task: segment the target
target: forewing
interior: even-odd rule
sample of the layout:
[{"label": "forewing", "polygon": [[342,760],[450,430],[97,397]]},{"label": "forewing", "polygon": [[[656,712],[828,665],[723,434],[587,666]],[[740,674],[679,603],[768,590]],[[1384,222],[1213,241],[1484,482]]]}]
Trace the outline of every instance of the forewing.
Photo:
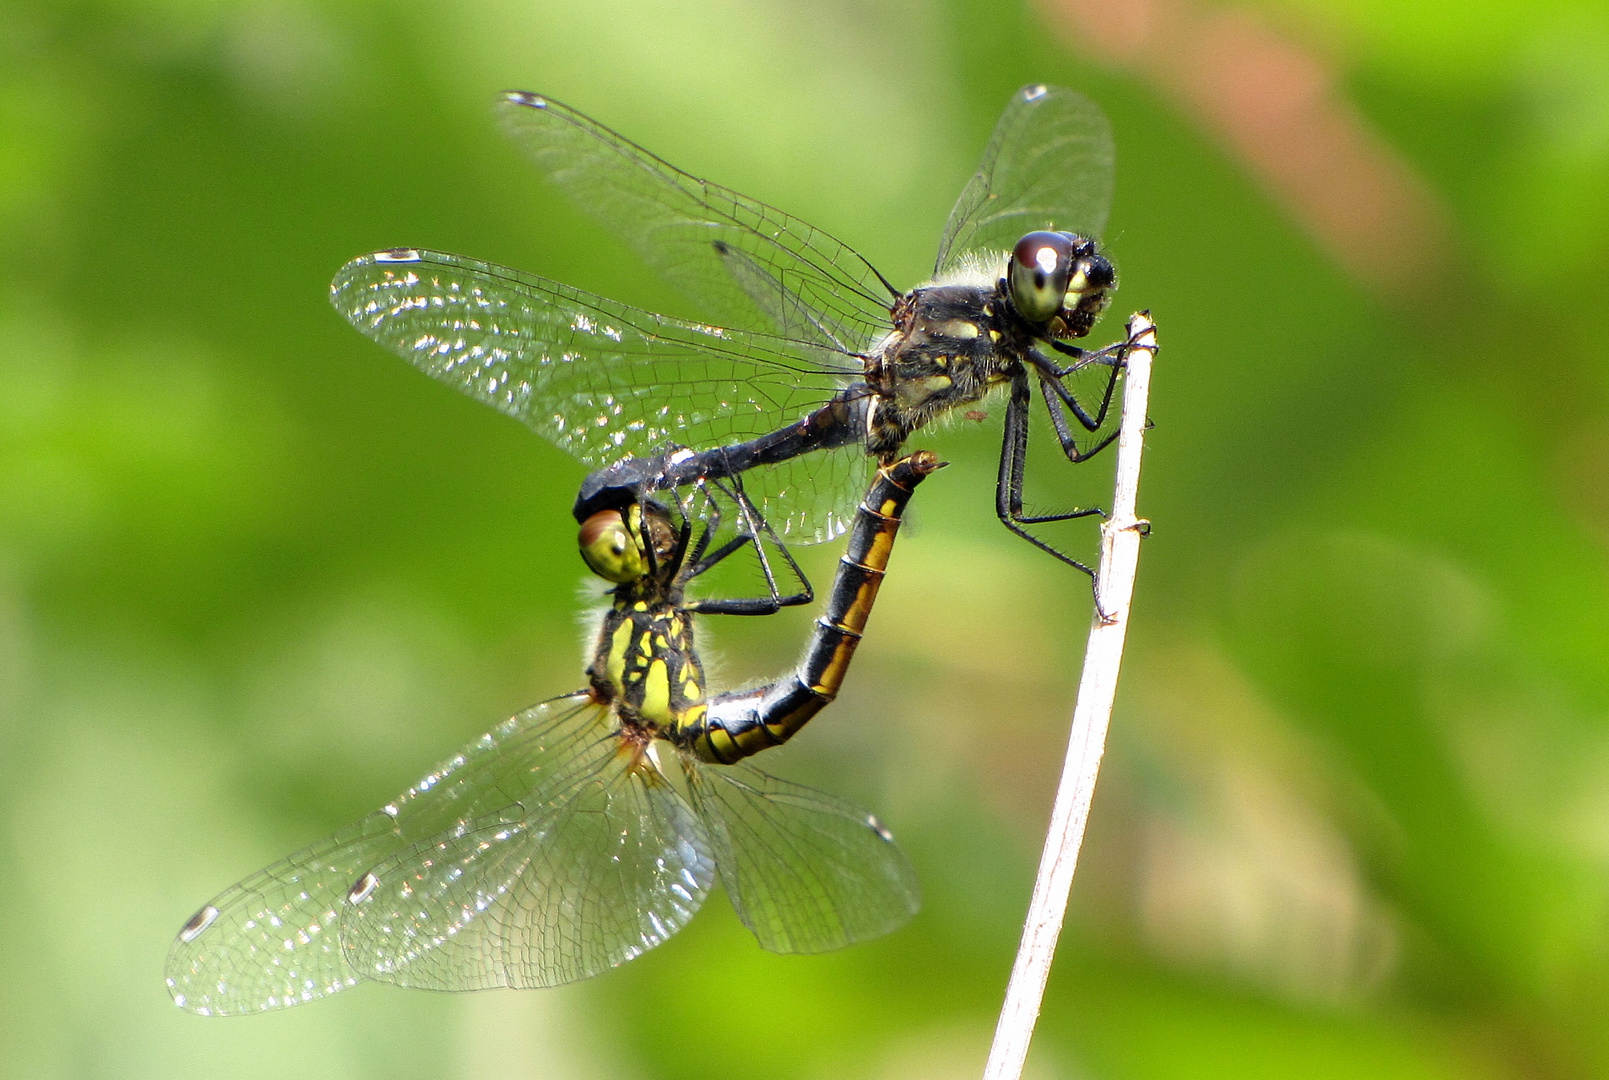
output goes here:
[{"label": "forewing", "polygon": [[846,801],[769,775],[749,766],[711,766],[696,769],[691,787],[695,806],[706,822],[722,882],[738,914],[766,950],[782,953],[811,953],[829,951],[882,936],[904,925],[921,906],[914,867],[874,815]]},{"label": "forewing", "polygon": [[424,839],[482,818],[548,784],[569,757],[607,735],[606,713],[582,696],[570,696],[527,709],[471,743],[379,811],[243,880],[213,899],[187,925],[173,945],[167,963],[167,982],[178,1005],[210,1016],[254,1012],[297,1004],[353,986],[360,976],[343,958],[339,940],[339,923],[352,912],[347,900],[371,868]]},{"label": "forewing", "polygon": [[444,990],[551,986],[585,978],[626,962],[676,933],[697,911],[714,879],[714,861],[697,817],[651,763],[613,739],[592,743],[559,774],[507,808],[400,853],[374,868],[375,888],[342,919],[341,936],[347,961],[364,977],[411,987]]},{"label": "forewing", "polygon": [[1017,91],[1000,118],[978,168],[955,204],[940,243],[934,273],[944,274],[971,256],[991,265],[1004,263],[1004,256],[1025,233],[1038,230],[1070,231],[1097,240],[1106,224],[1113,191],[1115,153],[1109,122],[1100,107],[1074,90],[1034,84]]},{"label": "forewing", "polygon": [[531,93],[509,92],[496,105],[505,127],[548,179],[719,322],[740,327],[778,331],[846,351],[862,351],[888,330],[892,291],[864,258],[825,232],[744,195],[686,174],[564,104]]},{"label": "forewing", "polygon": [[815,452],[751,470],[742,475],[743,491],[777,536],[789,544],[811,544],[833,540],[848,529],[868,486],[872,463],[862,446],[852,445],[831,450]]},{"label": "forewing", "polygon": [[358,330],[437,379],[517,419],[594,468],[631,454],[648,455],[670,446],[711,447],[769,432],[799,418],[860,370],[843,357],[780,338],[671,319],[535,276],[487,263],[437,252],[402,249],[360,257],[345,265],[332,282],[332,303]]}]

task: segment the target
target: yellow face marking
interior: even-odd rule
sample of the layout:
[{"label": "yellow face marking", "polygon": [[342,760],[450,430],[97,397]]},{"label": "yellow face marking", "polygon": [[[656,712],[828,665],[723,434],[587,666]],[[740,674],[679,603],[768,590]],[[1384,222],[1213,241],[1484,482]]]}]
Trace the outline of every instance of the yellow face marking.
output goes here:
[{"label": "yellow face marking", "polygon": [[633,610],[639,612],[646,612],[648,609],[648,604],[644,601],[638,601],[633,606]]}]

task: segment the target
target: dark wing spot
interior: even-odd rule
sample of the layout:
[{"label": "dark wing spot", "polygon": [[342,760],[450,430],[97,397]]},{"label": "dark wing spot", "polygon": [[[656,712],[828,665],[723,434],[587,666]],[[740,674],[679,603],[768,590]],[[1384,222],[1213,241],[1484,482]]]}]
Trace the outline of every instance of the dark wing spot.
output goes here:
[{"label": "dark wing spot", "polygon": [[194,940],[214,922],[220,914],[220,910],[209,904],[202,908],[184,925],[179,934],[180,941],[188,943]]}]

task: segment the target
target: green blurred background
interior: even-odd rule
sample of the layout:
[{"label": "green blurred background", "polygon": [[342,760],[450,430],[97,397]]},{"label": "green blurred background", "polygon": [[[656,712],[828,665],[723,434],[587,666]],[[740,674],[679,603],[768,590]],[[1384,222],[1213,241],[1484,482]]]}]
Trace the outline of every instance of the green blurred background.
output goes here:
[{"label": "green blurred background", "polygon": [[[1088,611],[1084,583],[1005,533],[991,515],[994,422],[923,438],[956,464],[925,488],[842,702],[771,764],[873,805],[902,837],[924,880],[926,909],[903,933],[836,956],[786,959],[762,953],[719,899],[673,942],[605,978],[548,992],[435,995],[370,986],[278,1015],[210,1021],[173,1008],[160,976],[171,935],[219,887],[388,799],[451,748],[519,707],[579,683],[581,580],[568,506],[583,469],[518,426],[432,382],[354,333],[324,299],[331,273],[353,254],[402,243],[475,254],[654,307],[677,303],[638,263],[540,185],[488,117],[490,96],[510,86],[553,93],[687,168],[784,207],[850,241],[902,286],[921,279],[945,215],[1011,91],[1028,80],[1078,85],[1107,107],[1120,149],[1111,249],[1124,277],[1104,341],[1129,309],[1152,307],[1161,332],[1141,511],[1153,519],[1107,766],[1029,1074],[1034,1077],[1609,1077],[1609,348],[1609,14],[1600,3],[1270,0],[1230,9],[1195,0],[1059,0],[1025,8],[977,0],[315,3],[310,0],[0,1],[0,1072],[16,1077],[421,1077],[940,1080],[978,1076],[1015,945],[1060,758]],[[711,625],[730,685],[789,665],[810,615]],[[1047,459],[1035,494],[1052,503],[1070,482]]]}]

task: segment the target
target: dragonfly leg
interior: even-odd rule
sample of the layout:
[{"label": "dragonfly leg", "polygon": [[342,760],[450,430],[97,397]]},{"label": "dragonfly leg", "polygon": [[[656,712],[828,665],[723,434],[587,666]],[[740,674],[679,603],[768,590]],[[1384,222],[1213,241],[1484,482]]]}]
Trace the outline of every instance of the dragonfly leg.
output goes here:
[{"label": "dragonfly leg", "polygon": [[1032,402],[1031,386],[1025,373],[1013,378],[1004,425],[1004,432],[997,485],[997,516],[1008,529],[1052,556],[1090,576],[1092,582],[1096,574],[1092,568],[1031,533],[1026,526],[1057,522],[1092,516],[1105,516],[1100,508],[1082,508],[1046,515],[1028,515],[1023,512],[1022,491],[1027,457],[1029,412]]},{"label": "dragonfly leg", "polygon": [[[686,606],[692,611],[709,614],[760,615],[774,614],[782,608],[811,602],[814,597],[813,588],[787,548],[747,497],[738,475],[724,481],[712,481],[713,486],[733,501],[743,521],[743,527],[737,535],[710,554],[702,554],[720,523],[720,515],[716,500],[710,496],[710,513],[699,547],[699,554],[688,574],[689,579],[705,572],[744,547],[753,547],[767,586],[766,597],[691,600]],[[766,538],[774,544],[801,588],[797,593],[782,595],[765,548]]]},{"label": "dragonfly leg", "polygon": [[[1131,338],[1092,353],[1067,343],[1053,340],[1049,343],[1058,353],[1076,358],[1075,362],[1062,368],[1035,350],[1028,354],[1039,372],[1051,421],[1065,454],[1070,461],[1078,463],[1096,455],[1116,439],[1115,431],[1088,449],[1080,448],[1066,418],[1068,412],[1090,433],[1096,432],[1105,424],[1114,396],[1118,377],[1124,369],[1128,354],[1135,349],[1154,349],[1154,345]],[[1100,365],[1109,368],[1109,376],[1102,391],[1098,407],[1092,413],[1062,381],[1067,376],[1093,365]]]},{"label": "dragonfly leg", "polygon": [[1052,426],[1056,433],[1064,454],[1070,462],[1077,464],[1092,458],[1116,439],[1117,431],[1111,432],[1089,449],[1081,449],[1066,417],[1067,411],[1072,411],[1081,424],[1092,432],[1098,429],[1104,421],[1116,381],[1115,377],[1108,382],[1100,409],[1094,417],[1089,417],[1082,409],[1075,396],[1058,380],[1041,376],[1040,383]]},{"label": "dragonfly leg", "polygon": [[[1106,422],[1123,366],[1121,361],[1103,353],[1085,353],[1086,360],[1061,368],[1035,350],[1031,350],[1029,356],[1040,376],[1040,380],[1053,423],[1065,454],[1071,462],[1077,463],[1096,455],[1111,442],[1115,434],[1109,435],[1089,449],[1079,448],[1066,420],[1068,412],[1087,433],[1097,432]],[[1063,380],[1069,375],[1091,366],[1105,366],[1109,372],[1097,403],[1092,411]],[[1074,347],[1052,342],[1058,349]]]}]

